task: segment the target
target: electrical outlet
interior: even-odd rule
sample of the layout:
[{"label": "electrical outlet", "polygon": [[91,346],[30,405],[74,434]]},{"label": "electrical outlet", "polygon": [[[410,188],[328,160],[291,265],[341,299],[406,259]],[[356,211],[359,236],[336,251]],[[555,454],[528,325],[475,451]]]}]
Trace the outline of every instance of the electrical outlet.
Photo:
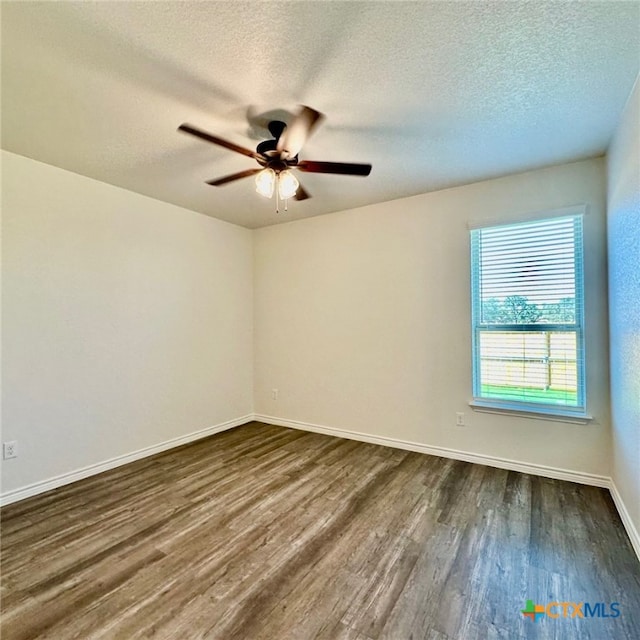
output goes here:
[{"label": "electrical outlet", "polygon": [[6,459],[17,458],[17,441],[9,441],[3,443],[3,458]]},{"label": "electrical outlet", "polygon": [[278,400],[279,389],[272,389],[271,396],[273,401],[274,400]]},{"label": "electrical outlet", "polygon": [[460,426],[461,427],[465,426],[465,416],[464,412],[457,412],[456,415],[456,426]]}]

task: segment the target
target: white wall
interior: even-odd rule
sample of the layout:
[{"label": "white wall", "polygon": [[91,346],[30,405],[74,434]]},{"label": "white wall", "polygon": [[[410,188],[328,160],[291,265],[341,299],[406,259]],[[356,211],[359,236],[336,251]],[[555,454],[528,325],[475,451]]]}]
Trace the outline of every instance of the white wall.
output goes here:
[{"label": "white wall", "polygon": [[[610,316],[611,389],[613,448],[613,480],[623,500],[636,531],[640,533],[640,81],[637,81],[611,144],[608,156],[608,233]],[[636,533],[638,545],[640,540]]]},{"label": "white wall", "polygon": [[[3,493],[252,413],[260,414],[597,475],[610,475],[610,446],[607,366],[607,311],[605,249],[605,167],[603,159],[580,162],[258,230],[253,232],[3,151],[3,440],[18,440],[19,458],[2,463]],[[517,221],[521,215],[579,203],[589,204],[585,223],[588,409],[596,419],[587,426],[472,412],[467,404],[471,391],[468,221]],[[455,411],[465,411],[468,428],[454,427]],[[271,400],[271,388],[279,388],[279,399]]]},{"label": "white wall", "polygon": [[[278,418],[581,472],[608,476],[610,472],[605,214],[605,160],[593,159],[257,230],[254,243],[255,333],[255,412]],[[589,205],[585,222],[586,329],[588,410],[596,418],[588,426],[473,412],[467,404],[471,394],[469,223],[480,221],[517,221],[521,215],[580,203]],[[454,415],[463,410],[470,426],[456,429]],[[273,388],[280,390],[277,401],[270,396]]]},{"label": "white wall", "polygon": [[3,268],[3,409],[2,440],[18,440],[19,456],[2,464],[3,493],[252,413],[252,295],[252,235],[248,230],[3,151],[2,156]]}]

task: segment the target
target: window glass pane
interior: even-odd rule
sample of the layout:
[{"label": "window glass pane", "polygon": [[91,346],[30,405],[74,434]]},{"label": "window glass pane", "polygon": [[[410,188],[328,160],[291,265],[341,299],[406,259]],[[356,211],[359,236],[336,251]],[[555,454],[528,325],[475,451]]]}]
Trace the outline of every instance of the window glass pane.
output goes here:
[{"label": "window glass pane", "polygon": [[481,393],[482,397],[497,398],[526,402],[574,406],[578,405],[576,342],[575,332],[565,331],[508,332],[494,331],[480,331],[480,361]]}]

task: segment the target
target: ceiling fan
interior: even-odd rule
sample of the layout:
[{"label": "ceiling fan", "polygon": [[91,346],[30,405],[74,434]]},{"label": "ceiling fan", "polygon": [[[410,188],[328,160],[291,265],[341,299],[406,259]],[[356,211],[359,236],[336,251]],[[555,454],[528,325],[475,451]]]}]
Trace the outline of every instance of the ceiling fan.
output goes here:
[{"label": "ceiling fan", "polygon": [[289,124],[278,120],[269,121],[268,128],[273,138],[259,143],[255,151],[240,146],[185,123],[179,126],[178,130],[244,155],[255,159],[260,166],[208,181],[207,185],[222,186],[239,179],[256,175],[256,191],[266,197],[272,197],[275,190],[276,197],[285,201],[290,198],[303,201],[311,196],[302,186],[291,170],[298,170],[304,172],[365,176],[369,176],[372,166],[367,164],[299,160],[298,155],[306,141],[324,117],[321,113],[307,106],[302,106]]}]

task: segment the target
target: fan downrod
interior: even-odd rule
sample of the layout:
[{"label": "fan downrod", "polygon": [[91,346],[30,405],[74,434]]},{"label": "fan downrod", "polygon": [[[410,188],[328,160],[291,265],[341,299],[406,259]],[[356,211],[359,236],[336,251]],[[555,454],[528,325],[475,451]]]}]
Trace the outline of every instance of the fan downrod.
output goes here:
[{"label": "fan downrod", "polygon": [[280,121],[274,120],[269,122],[268,129],[274,139],[264,141],[259,143],[256,148],[257,153],[263,156],[270,157],[274,157],[276,154],[278,141],[286,127],[286,123]]},{"label": "fan downrod", "polygon": [[273,136],[276,141],[279,139],[287,125],[283,121],[274,120],[269,122],[268,127],[267,127],[269,131]]}]

